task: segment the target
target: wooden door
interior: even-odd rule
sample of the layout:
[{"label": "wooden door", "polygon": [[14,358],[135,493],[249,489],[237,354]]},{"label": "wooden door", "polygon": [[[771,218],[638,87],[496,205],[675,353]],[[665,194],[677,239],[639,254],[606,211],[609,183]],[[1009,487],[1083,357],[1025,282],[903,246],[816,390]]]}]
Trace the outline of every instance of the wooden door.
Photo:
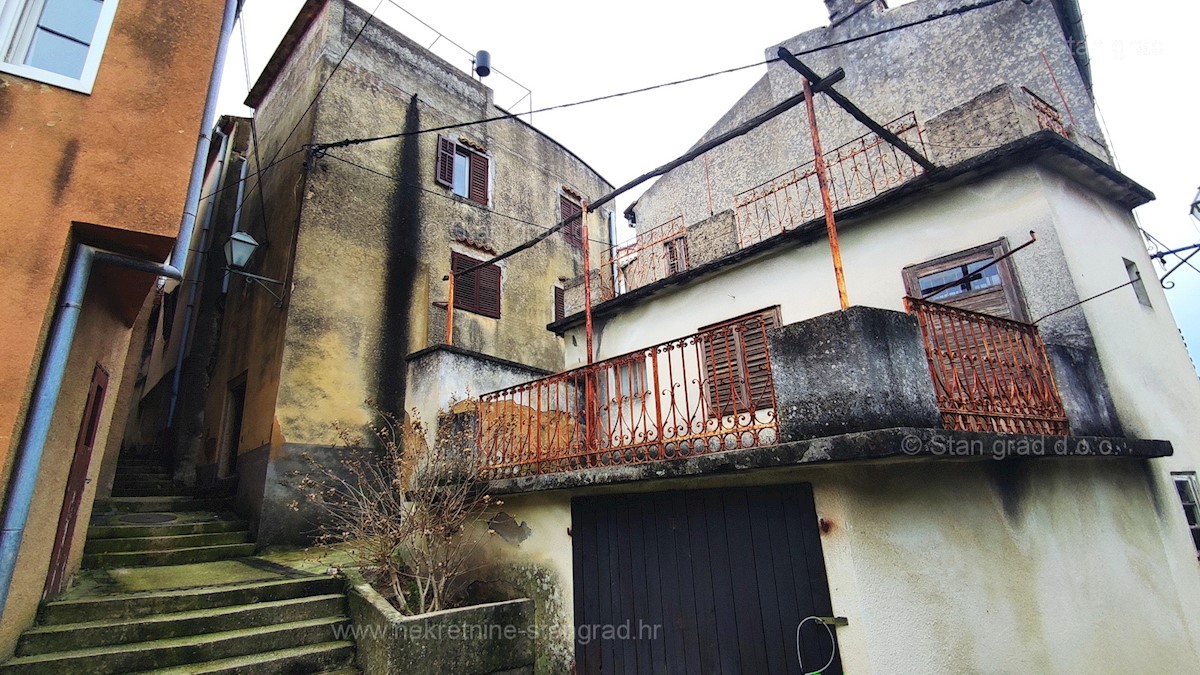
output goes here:
[{"label": "wooden door", "polygon": [[43,598],[55,595],[62,591],[66,585],[71,543],[74,536],[79,509],[86,486],[90,481],[88,474],[108,384],[109,374],[97,363],[94,370],[78,434],[62,504],[50,562],[50,566],[43,592]]},{"label": "wooden door", "polygon": [[[830,661],[832,645],[826,628],[808,620],[800,629],[802,667],[797,657],[797,628],[806,617],[832,614],[811,485],[789,485],[576,498],[572,501],[576,643],[576,673],[799,674],[815,672]],[[835,656],[823,673],[840,673],[840,659]]]}]

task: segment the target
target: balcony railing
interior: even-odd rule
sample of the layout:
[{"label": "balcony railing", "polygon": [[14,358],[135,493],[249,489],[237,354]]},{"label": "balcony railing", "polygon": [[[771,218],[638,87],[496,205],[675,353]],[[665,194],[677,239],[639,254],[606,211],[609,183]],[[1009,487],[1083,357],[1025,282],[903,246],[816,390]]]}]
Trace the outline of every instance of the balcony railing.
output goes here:
[{"label": "balcony railing", "polygon": [[482,475],[493,479],[635,464],[773,444],[779,442],[775,414],[775,392],[768,351],[767,327],[760,317],[720,327],[481,396],[478,404],[477,459]]},{"label": "balcony railing", "polygon": [[635,241],[614,251],[610,250],[602,251],[598,269],[604,271],[594,277],[601,281],[599,300],[604,301],[688,269],[689,265],[685,223],[682,214],[663,224],[639,233]]},{"label": "balcony railing", "polygon": [[[822,216],[824,210],[814,161],[811,161],[742,193],[735,198],[735,213],[740,247],[744,248],[792,229]],[[824,154],[831,199],[835,211],[866,201],[919,175],[923,170],[909,157],[875,134],[870,133]],[[883,125],[913,147],[924,150],[922,134],[914,113],[909,113]]]},{"label": "balcony railing", "polygon": [[906,298],[907,310],[918,318],[944,428],[950,430],[1057,435],[1068,435],[1069,426],[1043,341],[1036,326],[913,298]]},{"label": "balcony railing", "polygon": [[1066,138],[1070,138],[1069,132],[1060,112],[1053,106],[1025,87],[1021,88],[1029,98],[1040,128],[1053,131]]}]

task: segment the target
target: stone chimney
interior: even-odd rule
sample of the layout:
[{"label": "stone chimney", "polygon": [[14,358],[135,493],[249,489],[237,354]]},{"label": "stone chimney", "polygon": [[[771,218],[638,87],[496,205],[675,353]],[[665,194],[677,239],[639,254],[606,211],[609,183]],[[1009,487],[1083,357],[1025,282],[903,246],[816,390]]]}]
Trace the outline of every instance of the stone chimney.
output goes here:
[{"label": "stone chimney", "polygon": [[[830,25],[835,26],[841,23],[858,11],[876,12],[878,8],[887,8],[885,0],[824,0],[830,19]],[[877,8],[865,8],[864,5],[874,5],[872,4],[881,6]]]}]

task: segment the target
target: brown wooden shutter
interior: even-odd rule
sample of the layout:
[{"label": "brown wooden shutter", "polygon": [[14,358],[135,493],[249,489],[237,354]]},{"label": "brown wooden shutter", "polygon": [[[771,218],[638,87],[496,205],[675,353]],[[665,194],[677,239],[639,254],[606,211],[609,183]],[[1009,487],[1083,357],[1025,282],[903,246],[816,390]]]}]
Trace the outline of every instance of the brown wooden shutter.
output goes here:
[{"label": "brown wooden shutter", "polygon": [[563,288],[555,286],[554,289],[554,321],[559,321],[565,317],[565,293]]},{"label": "brown wooden shutter", "polygon": [[436,182],[447,187],[453,187],[454,169],[454,163],[456,148],[456,144],[452,140],[445,137],[439,136],[436,168],[435,177]]},{"label": "brown wooden shutter", "polygon": [[472,152],[469,158],[469,176],[468,199],[479,204],[486,206],[488,202],[489,172],[489,162],[486,156]]},{"label": "brown wooden shutter", "polygon": [[664,242],[668,275],[674,275],[689,268],[689,258],[686,235],[680,235]]},{"label": "brown wooden shutter", "polygon": [[[563,231],[566,241],[575,246],[582,247],[583,239],[582,217],[573,220],[564,226]],[[582,209],[581,205],[565,195],[560,195],[560,220],[565,220],[573,216],[582,214]]]},{"label": "brown wooden shutter", "polygon": [[769,365],[766,331],[779,325],[779,308],[773,307],[700,329],[704,342],[704,354],[706,377],[705,391],[711,415],[720,416],[753,412],[760,409],[771,407],[773,382]]},{"label": "brown wooden shutter", "polygon": [[500,318],[501,312],[501,271],[498,265],[492,264],[480,269],[475,273],[477,278],[478,308],[478,313],[494,318]]},{"label": "brown wooden shutter", "polygon": [[469,268],[483,261],[452,251],[452,266],[456,273],[454,308],[469,311],[493,318],[500,318],[500,300],[501,270],[498,265],[492,264],[460,276],[458,272]]}]

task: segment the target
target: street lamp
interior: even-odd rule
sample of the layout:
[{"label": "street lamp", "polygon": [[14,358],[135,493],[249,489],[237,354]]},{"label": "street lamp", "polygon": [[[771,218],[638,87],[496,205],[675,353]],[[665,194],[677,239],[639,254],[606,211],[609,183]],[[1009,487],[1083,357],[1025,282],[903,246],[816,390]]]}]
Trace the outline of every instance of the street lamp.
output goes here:
[{"label": "street lamp", "polygon": [[258,283],[265,290],[276,299],[276,307],[282,307],[282,297],[270,288],[267,283],[276,284],[282,286],[285,282],[267,277],[253,274],[246,272],[245,268],[259,246],[258,242],[248,233],[243,231],[234,232],[224,245],[224,252],[227,264],[226,271],[230,273],[240,275]]}]

